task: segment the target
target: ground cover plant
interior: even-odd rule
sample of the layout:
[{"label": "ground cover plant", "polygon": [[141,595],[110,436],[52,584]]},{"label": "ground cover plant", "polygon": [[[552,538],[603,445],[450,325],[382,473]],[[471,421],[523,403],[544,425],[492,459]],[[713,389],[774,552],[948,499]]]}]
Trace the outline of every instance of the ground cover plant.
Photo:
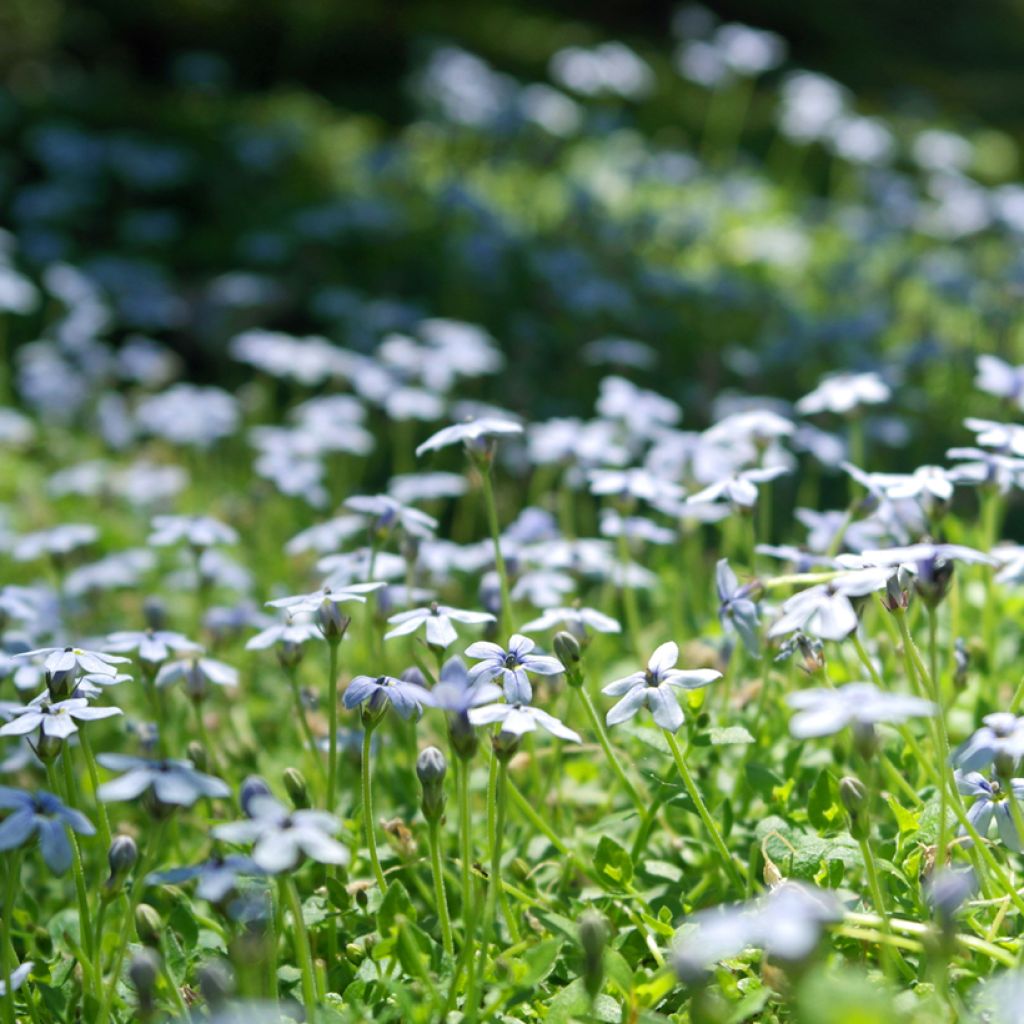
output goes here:
[{"label": "ground cover plant", "polygon": [[[257,101],[233,91],[216,59],[183,53],[174,91],[143,96],[149,120],[126,130],[139,97],[65,91],[10,97],[0,127],[13,142],[0,174],[10,230],[0,235],[0,324],[5,352],[0,435],[0,1011],[3,1022],[471,1022],[1016,1021],[1024,1017],[1021,862],[1024,845],[1024,661],[1020,641],[1024,549],[1016,541],[1024,463],[1018,251],[1024,218],[1011,141],[994,133],[961,134],[902,111],[867,115],[837,82],[788,65],[782,38],[687,7],[676,20],[671,53],[607,42],[554,48],[545,82],[519,80],[456,46],[435,46],[411,85],[421,112],[396,133],[295,92]],[[666,108],[691,119],[685,145],[658,126]]]}]

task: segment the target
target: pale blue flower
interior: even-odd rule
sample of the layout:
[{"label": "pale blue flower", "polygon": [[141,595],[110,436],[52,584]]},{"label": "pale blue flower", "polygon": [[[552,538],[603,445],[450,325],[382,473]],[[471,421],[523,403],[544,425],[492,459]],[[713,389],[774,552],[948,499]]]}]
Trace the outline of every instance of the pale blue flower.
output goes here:
[{"label": "pale blue flower", "polygon": [[64,874],[72,864],[72,849],[67,833],[67,828],[81,835],[92,836],[96,829],[82,813],[66,806],[55,795],[41,790],[31,793],[7,787],[0,787],[0,808],[12,811],[0,823],[0,851],[15,849],[27,843],[34,835],[38,836],[41,853],[47,866],[58,875]]},{"label": "pale blue flower", "polygon": [[468,670],[473,680],[490,681],[501,677],[506,699],[509,703],[529,704],[533,695],[528,673],[543,675],[554,675],[564,672],[564,667],[556,657],[532,654],[536,645],[533,640],[521,634],[515,634],[510,638],[507,650],[492,642],[482,641],[470,645],[466,650],[466,656],[479,661]]}]

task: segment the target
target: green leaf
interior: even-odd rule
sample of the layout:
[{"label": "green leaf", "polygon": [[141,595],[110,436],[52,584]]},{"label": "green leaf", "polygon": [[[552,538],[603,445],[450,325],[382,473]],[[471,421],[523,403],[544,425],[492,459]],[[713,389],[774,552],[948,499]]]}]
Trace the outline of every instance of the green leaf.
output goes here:
[{"label": "green leaf", "polygon": [[846,833],[826,839],[816,834],[805,832],[776,816],[769,816],[757,825],[755,835],[767,855],[784,875],[809,880],[814,878],[823,864],[828,865],[832,861],[839,861],[846,867],[863,865],[862,857],[856,841]]},{"label": "green leaf", "polygon": [[563,947],[563,940],[557,938],[544,941],[533,947],[524,954],[517,963],[517,974],[516,981],[519,985],[532,988],[541,983],[551,972]]},{"label": "green leaf", "polygon": [[808,804],[808,817],[812,825],[820,831],[831,827],[834,817],[835,803],[833,793],[833,784],[830,774],[825,770],[821,770],[818,775],[809,797]]},{"label": "green leaf", "polygon": [[894,797],[890,795],[887,802],[894,815],[901,834],[908,834],[918,831],[920,824],[921,812],[913,812],[903,807]]},{"label": "green leaf", "polygon": [[411,920],[416,920],[416,912],[406,889],[400,880],[396,880],[390,884],[377,912],[378,929],[383,933],[390,931],[394,926],[396,918],[401,916]]},{"label": "green leaf", "polygon": [[603,957],[605,973],[609,983],[620,991],[623,996],[628,996],[634,985],[634,974],[627,961],[619,952],[613,949],[606,948]]},{"label": "green leaf", "polygon": [[607,995],[599,995],[594,1001],[592,1008],[582,980],[578,978],[559,991],[551,1001],[544,1024],[569,1024],[578,1018],[615,1024],[621,1020],[621,1010],[618,1003]]},{"label": "green leaf", "polygon": [[633,866],[629,853],[622,846],[609,836],[605,835],[600,840],[595,854],[594,863],[598,873],[604,880],[613,886],[625,889],[633,879]]},{"label": "green leaf", "polygon": [[752,762],[746,766],[745,773],[748,784],[760,795],[765,798],[770,798],[773,789],[784,784],[784,779],[772,770],[761,764]]},{"label": "green leaf", "polygon": [[729,727],[712,727],[706,732],[712,746],[731,745],[744,745],[754,743],[754,738],[744,726],[731,726]]}]

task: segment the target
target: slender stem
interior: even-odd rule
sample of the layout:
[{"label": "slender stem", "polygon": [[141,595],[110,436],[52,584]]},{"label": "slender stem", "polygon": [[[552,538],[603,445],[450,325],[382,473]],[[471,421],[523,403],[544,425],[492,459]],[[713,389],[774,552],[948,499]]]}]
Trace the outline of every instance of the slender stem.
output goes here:
[{"label": "slender stem", "polygon": [[435,820],[428,823],[428,836],[436,904],[441,927],[443,944],[446,955],[454,958],[454,945],[444,880],[440,850],[439,829],[439,821]]},{"label": "slender stem", "polygon": [[21,849],[14,851],[7,857],[2,919],[0,917],[0,974],[5,986],[5,994],[3,998],[4,1016],[5,1024],[16,1024],[15,1009],[15,995],[12,989],[11,976],[15,968],[11,954],[13,947],[11,941],[11,926],[16,898],[16,892],[20,878],[20,871],[23,854]]},{"label": "slender stem", "polygon": [[[865,873],[875,910],[881,920],[882,932],[887,935],[891,935],[889,916],[879,880],[877,866],[870,843],[867,838],[860,838],[857,843],[860,847],[865,868]],[[892,975],[897,967],[897,962],[893,954],[891,946],[882,943],[881,950],[881,961],[886,974]]]},{"label": "slender stem", "polygon": [[161,940],[160,951],[161,972],[167,985],[170,990],[181,1021],[189,1021],[189,1008],[183,996],[179,985],[169,965],[169,959],[167,955],[167,940]]},{"label": "slender stem", "polygon": [[382,893],[387,892],[387,884],[379,861],[376,843],[372,804],[371,771],[371,746],[373,727],[364,725],[361,762],[361,785],[365,836],[373,870],[379,887]]},{"label": "slender stem", "polygon": [[307,1021],[311,1022],[315,1020],[317,1002],[315,976],[309,938],[304,922],[301,901],[293,879],[290,875],[279,875],[278,882],[282,902],[287,902],[293,919],[293,936],[295,955],[301,971],[301,980],[306,1017]]},{"label": "slender stem", "polygon": [[745,891],[746,884],[737,864],[729,852],[715,822],[708,809],[687,766],[683,752],[674,734],[668,730],[663,730],[673,755],[676,765],[685,787],[692,800],[733,885],[740,891]]},{"label": "slender stem", "polygon": [[645,813],[648,805],[626,773],[611,744],[604,726],[589,694],[582,682],[578,688],[584,707],[593,729],[608,761],[621,785],[628,795],[641,815]]},{"label": "slender stem", "polygon": [[[167,820],[160,822],[151,834],[143,855],[139,859],[136,866],[136,872],[130,893],[125,895],[125,912],[122,920],[118,944],[113,963],[112,976],[100,1000],[101,1004],[97,1024],[107,1024],[128,946],[136,908],[141,901],[150,867],[163,847]],[[98,990],[102,988],[102,973],[98,980]]]},{"label": "slender stem", "polygon": [[640,618],[635,589],[629,585],[626,576],[631,560],[627,538],[623,527],[620,531],[617,541],[618,554],[622,575],[619,585],[620,596],[623,603],[628,632],[635,656],[641,659],[642,651],[640,632]]},{"label": "slender stem", "polygon": [[[67,825],[66,831],[72,853],[72,864],[79,914],[80,942],[88,964],[83,963],[83,971],[89,984],[93,983],[94,976],[93,953],[93,933],[88,898],[88,890],[80,850],[75,832]],[[66,790],[62,795],[70,802],[69,795],[73,778],[71,774],[69,748],[65,743],[61,751],[60,758],[64,769]],[[62,793],[53,760],[46,765],[50,787],[57,793]]]},{"label": "slender stem", "polygon": [[287,677],[295,706],[295,712],[304,738],[314,764],[315,771],[320,779],[320,784],[323,785],[323,769],[318,745],[306,715],[301,692],[298,682],[295,666],[289,666],[284,670]]},{"label": "slender stem", "polygon": [[468,760],[458,759],[457,764],[457,787],[458,791],[462,894],[462,917],[464,934],[463,941],[466,946],[472,943],[471,910],[473,902],[472,897],[471,863],[472,849],[471,832],[472,824],[470,814],[469,785],[470,764]]},{"label": "slender stem", "polygon": [[494,551],[495,566],[499,577],[502,608],[500,631],[503,634],[512,628],[512,607],[507,570],[500,544],[500,528],[494,492],[492,474],[492,464],[488,461],[481,465],[480,472],[485,508]]},{"label": "slender stem", "polygon": [[326,808],[329,813],[333,813],[335,808],[337,772],[338,692],[338,654],[339,640],[328,639],[329,657],[328,678],[327,682],[329,730],[328,745],[328,763]]},{"label": "slender stem", "polygon": [[477,967],[474,973],[470,994],[467,1004],[474,1019],[478,1009],[475,989],[488,957],[489,947],[497,913],[498,898],[501,888],[501,856],[506,812],[507,778],[507,764],[495,757],[498,762],[495,789],[495,839],[491,851],[490,873]]},{"label": "slender stem", "polygon": [[87,733],[88,730],[83,728],[78,733],[81,747],[92,789],[92,797],[96,808],[101,846],[104,853],[109,849],[111,842],[111,831],[106,806],[98,797],[99,781],[98,769]]}]

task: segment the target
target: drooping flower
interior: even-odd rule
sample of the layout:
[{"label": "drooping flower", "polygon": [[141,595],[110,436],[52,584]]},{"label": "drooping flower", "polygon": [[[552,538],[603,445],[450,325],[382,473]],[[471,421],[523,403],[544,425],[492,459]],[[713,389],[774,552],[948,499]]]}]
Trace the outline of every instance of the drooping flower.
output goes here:
[{"label": "drooping flower", "polygon": [[0,823],[0,851],[15,849],[27,843],[34,835],[38,836],[41,853],[47,866],[58,875],[64,874],[72,864],[72,849],[67,833],[67,828],[85,837],[95,834],[95,828],[81,812],[66,806],[54,794],[41,790],[31,793],[7,787],[0,787],[0,808],[12,811]]},{"label": "drooping flower", "polygon": [[782,614],[769,631],[769,636],[774,638],[799,630],[824,640],[840,641],[848,636],[857,628],[858,620],[857,613],[851,599],[884,589],[891,574],[888,570],[871,568],[845,573],[826,583],[811,587],[792,596],[783,605]]},{"label": "drooping flower", "polygon": [[466,656],[478,661],[468,671],[473,680],[488,681],[500,678],[504,689],[506,699],[509,703],[529,704],[533,695],[528,674],[555,675],[563,672],[564,668],[557,658],[532,653],[536,645],[533,640],[520,634],[515,634],[510,638],[507,650],[495,643],[484,641],[474,643],[466,649]]},{"label": "drooping flower", "polygon": [[688,690],[703,687],[722,677],[720,672],[708,669],[682,670],[676,668],[680,653],[677,643],[669,642],[659,646],[650,657],[647,668],[606,685],[602,690],[604,694],[622,698],[607,714],[606,721],[610,727],[630,719],[646,704],[658,726],[675,733],[684,722],[684,715],[673,690],[678,689]]},{"label": "drooping flower", "polygon": [[760,647],[757,602],[752,598],[757,589],[756,583],[740,585],[735,573],[728,564],[728,560],[724,558],[718,561],[716,568],[716,585],[719,601],[719,617],[724,629],[734,629],[739,635],[748,651],[756,657]]}]

